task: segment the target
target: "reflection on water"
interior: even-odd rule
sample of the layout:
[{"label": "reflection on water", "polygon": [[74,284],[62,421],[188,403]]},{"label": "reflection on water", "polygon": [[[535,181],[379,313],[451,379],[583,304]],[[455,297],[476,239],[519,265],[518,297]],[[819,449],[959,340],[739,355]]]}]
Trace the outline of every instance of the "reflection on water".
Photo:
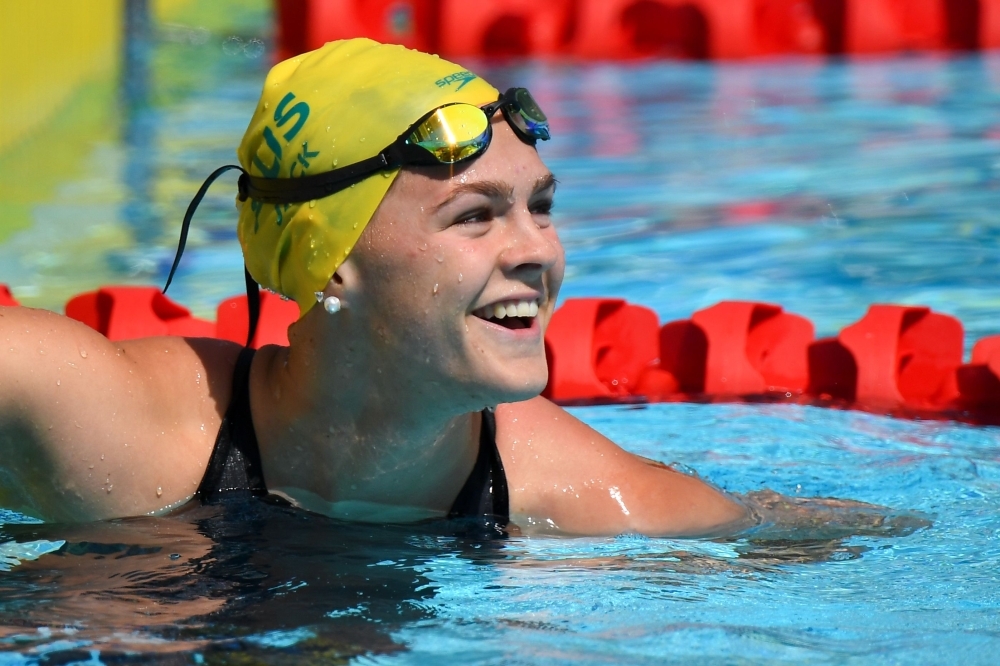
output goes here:
[{"label": "reflection on water", "polygon": [[[514,575],[507,571],[623,573],[649,587],[691,588],[691,576],[775,574],[788,565],[855,559],[869,548],[844,542],[853,535],[903,536],[928,523],[901,523],[873,507],[839,503],[775,518],[774,506],[781,500],[804,506],[810,503],[772,494],[751,498],[769,523],[740,538],[707,541],[652,539],[632,535],[609,540],[543,539],[542,549],[529,538],[492,539],[473,526],[441,521],[415,526],[358,526],[255,500],[212,507],[192,505],[167,518],[136,518],[81,525],[0,525],[0,551],[7,554],[5,573],[0,574],[0,648],[65,663],[99,654],[104,661],[155,660],[181,652],[210,663],[231,656],[274,663],[327,663],[358,655],[392,654],[406,649],[395,633],[437,618],[439,582],[424,574],[458,568],[475,572],[481,578]],[[514,629],[534,625],[512,620]]]},{"label": "reflection on water", "polygon": [[[0,648],[17,648],[28,654],[59,654],[60,664],[73,653],[99,649],[105,659],[137,650],[148,653],[186,651],[207,655],[237,651],[246,654],[294,645],[297,658],[330,658],[400,650],[390,634],[399,626],[431,616],[424,602],[433,596],[435,587],[419,574],[421,564],[434,557],[463,551],[465,541],[440,530],[345,525],[310,514],[253,501],[225,507],[194,507],[172,518],[139,518],[84,525],[7,525],[0,528],[0,540],[35,541],[58,538],[66,543],[55,553],[22,563],[0,578]],[[490,542],[475,542],[475,549],[488,549]]]}]

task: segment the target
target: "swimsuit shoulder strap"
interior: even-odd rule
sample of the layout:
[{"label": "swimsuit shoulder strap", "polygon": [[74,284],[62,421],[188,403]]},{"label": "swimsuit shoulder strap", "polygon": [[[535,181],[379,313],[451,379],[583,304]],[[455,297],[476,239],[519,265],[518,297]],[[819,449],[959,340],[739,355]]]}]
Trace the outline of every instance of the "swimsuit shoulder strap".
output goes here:
[{"label": "swimsuit shoulder strap", "polygon": [[231,400],[222,422],[207,469],[197,492],[203,503],[210,503],[236,494],[258,496],[264,496],[268,493],[264,482],[258,443],[251,416],[249,384],[251,364],[255,353],[254,349],[246,347],[241,352],[235,365]]},{"label": "swimsuit shoulder strap", "polygon": [[502,462],[496,443],[496,420],[492,410],[487,409],[482,412],[482,422],[478,453],[476,463],[466,482],[456,498],[449,513],[449,517],[454,518],[464,517],[485,518],[506,525],[509,521],[509,498],[507,481]]}]

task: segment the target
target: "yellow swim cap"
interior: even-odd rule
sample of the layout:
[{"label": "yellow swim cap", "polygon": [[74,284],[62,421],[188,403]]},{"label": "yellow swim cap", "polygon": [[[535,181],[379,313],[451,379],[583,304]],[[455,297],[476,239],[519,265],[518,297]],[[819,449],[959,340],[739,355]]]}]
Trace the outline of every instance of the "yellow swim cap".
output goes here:
[{"label": "yellow swim cap", "polygon": [[[464,68],[432,55],[360,38],[328,43],[319,49],[279,63],[269,71],[257,108],[237,152],[242,167],[254,176],[290,178],[316,174],[346,166],[378,154],[423,115],[444,104],[459,102],[481,105],[496,101],[499,91]],[[321,291],[352,249],[399,171],[381,172],[324,199],[296,204],[265,204],[251,200],[241,203],[238,233],[248,271],[259,284],[297,301],[302,316],[316,303],[315,292]]]}]

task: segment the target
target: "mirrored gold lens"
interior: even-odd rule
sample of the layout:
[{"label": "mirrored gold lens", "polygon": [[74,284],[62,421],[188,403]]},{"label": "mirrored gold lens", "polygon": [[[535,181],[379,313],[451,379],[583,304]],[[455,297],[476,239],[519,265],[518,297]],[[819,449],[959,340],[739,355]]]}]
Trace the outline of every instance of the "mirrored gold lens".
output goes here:
[{"label": "mirrored gold lens", "polygon": [[420,146],[430,152],[441,163],[454,163],[471,157],[482,151],[489,142],[488,121],[483,111],[476,106],[465,104],[451,104],[438,109],[419,125],[408,137],[408,142]]}]

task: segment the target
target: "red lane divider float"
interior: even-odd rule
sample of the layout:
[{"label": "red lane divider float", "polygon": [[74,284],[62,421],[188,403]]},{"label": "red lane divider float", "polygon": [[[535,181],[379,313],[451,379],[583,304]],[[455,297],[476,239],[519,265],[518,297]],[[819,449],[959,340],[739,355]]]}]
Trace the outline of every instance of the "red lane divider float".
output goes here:
[{"label": "red lane divider float", "polygon": [[[260,316],[254,338],[251,344],[255,349],[267,344],[288,345],[287,328],[299,318],[299,308],[295,302],[285,300],[270,292],[260,291],[261,303]],[[249,325],[249,309],[246,295],[228,298],[217,307],[217,317],[218,337],[243,344],[246,342]]]},{"label": "red lane divider float", "polygon": [[11,293],[7,285],[0,284],[0,306],[18,306],[19,304]]},{"label": "red lane divider float", "polygon": [[[190,311],[165,296],[155,287],[126,287],[108,287],[78,295],[66,303],[66,315],[87,325],[114,341],[165,335],[220,338],[243,344],[248,334],[248,308],[246,296],[233,297],[222,302],[217,308],[217,321],[213,322],[192,317]],[[298,318],[298,305],[268,292],[261,292],[261,317],[252,345],[256,348],[266,344],[288,345],[287,327]]]},{"label": "red lane divider float", "polygon": [[166,297],[156,287],[142,287],[121,286],[102,288],[98,290],[77,295],[67,302],[65,310],[67,316],[85,324],[112,340],[126,340],[152,336],[171,335],[198,337],[216,337],[216,327],[214,323],[192,317],[190,311]]},{"label": "red lane divider float", "polygon": [[546,350],[548,355],[550,375],[545,395],[560,403],[613,401],[633,395],[630,385],[636,384],[646,369],[659,356],[659,328],[657,315],[647,308],[628,304],[622,299],[571,299],[558,309],[550,322],[546,335]]},{"label": "red lane divider float", "polygon": [[496,56],[523,55],[552,56],[565,49],[573,6],[572,0],[551,0],[547,2],[535,0],[506,0],[502,3],[462,0],[440,0],[440,13],[439,50],[451,56],[492,55]]},{"label": "red lane divider float", "polygon": [[965,405],[976,411],[1000,412],[1000,336],[992,336],[979,340],[973,348],[971,363],[958,368],[956,375],[959,392]]},{"label": "red lane divider float", "polygon": [[278,29],[278,57],[284,58],[317,48],[329,40],[353,37],[366,37],[454,57],[481,56],[568,56],[586,59],[629,59],[638,57],[733,58],[795,53],[864,54],[922,50],[974,50],[1000,47],[1000,0],[475,0],[275,0]]},{"label": "red lane divider float", "polygon": [[[917,306],[873,305],[860,320],[842,330],[836,337],[815,340],[813,323],[776,305],[752,302],[725,301],[694,313],[690,319],[660,324],[653,310],[618,299],[569,299],[553,315],[544,341],[549,365],[549,383],[542,394],[561,404],[595,404],[629,402],[750,400],[794,402],[861,409],[900,416],[957,418],[982,423],[1000,423],[1000,334],[977,341],[969,364],[963,364],[963,329],[958,319]],[[246,296],[231,297],[218,305],[216,322],[199,319],[152,287],[106,287],[71,298],[65,313],[116,341],[162,335],[221,338],[242,344],[247,336],[248,309]],[[298,305],[262,291],[260,323],[252,345],[288,344],[287,329],[298,317]],[[6,286],[0,285],[0,305],[18,305]]]},{"label": "red lane divider float", "polygon": [[960,322],[952,317],[931,312],[929,308],[886,305],[872,305],[862,320],[846,328],[840,333],[839,340],[853,355],[858,370],[857,374],[855,400],[877,406],[904,406],[933,409],[948,405],[959,396],[955,382],[955,371],[962,361],[963,347],[963,330]]},{"label": "red lane divider float", "polygon": [[615,299],[569,299],[554,315],[545,339],[551,373],[544,395],[564,404],[693,400],[757,400],[788,401],[855,408],[904,416],[944,416],[982,422],[1000,422],[1000,335],[977,342],[970,365],[962,365],[963,331],[959,320],[924,307],[873,305],[863,318],[833,338],[815,340],[812,323],[771,303],[723,302],[695,313],[690,320],[674,321],[659,327],[650,310]]},{"label": "red lane divider float", "polygon": [[368,37],[380,42],[399,44],[422,51],[435,52],[438,47],[440,0],[275,0],[278,40],[276,55],[280,61],[317,48],[329,41],[357,37]]}]

